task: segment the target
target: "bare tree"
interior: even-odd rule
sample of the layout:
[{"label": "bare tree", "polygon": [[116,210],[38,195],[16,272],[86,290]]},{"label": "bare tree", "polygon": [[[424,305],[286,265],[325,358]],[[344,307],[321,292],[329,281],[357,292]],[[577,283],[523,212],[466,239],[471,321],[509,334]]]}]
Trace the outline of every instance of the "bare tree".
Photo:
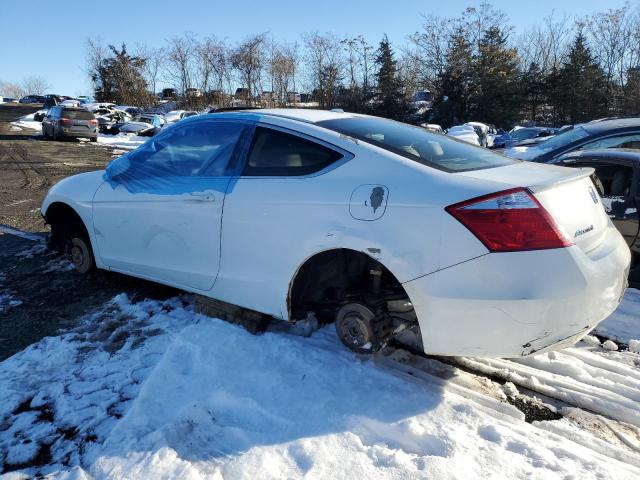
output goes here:
[{"label": "bare tree", "polygon": [[616,9],[610,9],[593,15],[585,20],[585,30],[589,37],[591,49],[604,72],[610,85],[624,90],[628,72],[640,65],[640,31],[640,20],[639,9],[633,10],[628,2],[623,7]]},{"label": "bare tree", "polygon": [[193,87],[194,79],[194,64],[196,60],[196,55],[197,41],[194,35],[190,33],[186,33],[180,37],[173,37],[167,41],[166,56],[166,69],[165,67],[166,80],[182,93],[181,94],[186,95],[188,89]]},{"label": "bare tree", "polygon": [[272,101],[278,106],[286,106],[289,100],[289,93],[295,91],[296,87],[296,76],[298,68],[299,59],[298,54],[298,43],[290,44],[285,43],[281,44],[271,41],[268,69],[271,81]]},{"label": "bare tree", "polygon": [[162,48],[150,48],[145,45],[137,44],[136,47],[136,56],[137,56],[145,60],[143,70],[144,76],[149,88],[151,94],[156,95],[161,73],[166,66],[166,51]]},{"label": "bare tree", "polygon": [[335,103],[338,86],[342,78],[343,57],[340,43],[336,37],[332,34],[321,34],[315,32],[304,35],[304,42],[306,49],[305,61],[307,66],[308,81],[311,88],[314,90],[321,108],[332,108]]},{"label": "bare tree", "polygon": [[447,62],[446,56],[448,45],[456,20],[429,15],[423,17],[423,23],[420,31],[416,32],[409,37],[410,43],[403,51],[403,57],[401,61],[401,75],[405,78],[412,78],[413,82],[433,91],[437,91],[438,80],[443,75]]},{"label": "bare tree", "polygon": [[232,51],[230,55],[230,64],[237,74],[237,78],[242,86],[247,89],[247,97],[245,100],[249,106],[252,104],[254,99],[262,94],[262,74],[265,67],[265,60],[266,34],[263,33],[250,36],[236,46]]},{"label": "bare tree", "polygon": [[19,85],[11,82],[5,82],[0,80],[0,95],[7,97],[15,98],[19,98],[24,96],[25,92],[23,88]]},{"label": "bare tree", "polygon": [[88,37],[85,42],[86,60],[87,68],[86,72],[92,84],[94,92],[99,86],[96,84],[94,75],[102,65],[104,60],[109,55],[109,50],[100,37]]},{"label": "bare tree", "polygon": [[207,100],[221,106],[225,104],[225,84],[230,84],[230,77],[229,54],[225,43],[214,36],[205,39],[197,45],[196,53],[198,58],[197,77],[197,84]]},{"label": "bare tree", "polygon": [[23,90],[28,94],[35,95],[42,95],[52,88],[47,79],[41,76],[34,75],[28,77],[23,80],[22,85]]}]

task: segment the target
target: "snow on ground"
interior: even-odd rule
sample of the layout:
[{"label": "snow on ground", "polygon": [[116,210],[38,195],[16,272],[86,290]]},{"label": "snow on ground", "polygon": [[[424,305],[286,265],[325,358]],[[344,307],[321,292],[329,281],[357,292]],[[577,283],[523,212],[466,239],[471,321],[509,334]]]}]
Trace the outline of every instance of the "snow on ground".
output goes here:
[{"label": "snow on ground", "polygon": [[26,128],[42,132],[42,126],[41,122],[34,121],[34,114],[30,114],[25,116],[24,116],[13,122],[11,122],[11,125],[20,128]]},{"label": "snow on ground", "polygon": [[133,134],[120,133],[116,135],[99,134],[98,139],[98,145],[102,145],[112,147],[116,147],[119,149],[128,150],[132,150],[146,142],[150,138],[140,136]]},{"label": "snow on ground", "polygon": [[[589,422],[579,411],[560,420],[525,423],[521,412],[508,404],[460,386],[460,380],[403,376],[354,355],[341,346],[331,326],[318,330],[310,339],[272,332],[255,337],[237,326],[194,313],[187,296],[163,301],[132,301],[120,294],[72,331],[42,340],[0,364],[0,463],[7,470],[21,469],[7,478],[26,478],[37,473],[51,474],[51,478],[211,478],[215,479],[346,478],[604,478],[631,479],[640,476],[640,453],[594,436],[580,424]],[[604,352],[594,339],[575,348],[518,361],[521,368],[547,368],[549,374],[572,378],[585,394],[615,392],[628,397],[637,386],[639,371],[631,371],[633,363],[616,362],[606,355],[635,355],[629,352]]]},{"label": "snow on ground", "polygon": [[625,295],[625,300],[615,312],[607,319],[598,325],[596,332],[601,335],[615,340],[628,345],[631,340],[640,340],[640,290],[632,289],[628,289]]},{"label": "snow on ground", "polygon": [[[133,150],[148,140],[148,137],[143,137],[132,134],[121,133],[116,135],[100,134],[98,136],[98,145],[117,148],[124,150]],[[34,114],[30,114],[19,118],[18,120],[11,122],[12,128],[15,127],[20,129],[27,128],[38,132],[42,132],[42,123],[33,120]]]}]

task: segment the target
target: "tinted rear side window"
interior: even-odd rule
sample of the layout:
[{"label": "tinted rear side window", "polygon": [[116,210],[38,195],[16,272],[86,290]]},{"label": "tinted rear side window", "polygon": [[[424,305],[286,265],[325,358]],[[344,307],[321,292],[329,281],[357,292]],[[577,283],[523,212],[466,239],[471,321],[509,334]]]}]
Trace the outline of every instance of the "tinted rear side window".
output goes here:
[{"label": "tinted rear side window", "polygon": [[470,145],[443,135],[432,133],[422,128],[390,120],[373,117],[353,117],[341,119],[321,121],[317,125],[352,137],[377,146],[428,166],[449,172],[456,172],[492,168],[521,162],[495,153],[488,150]]},{"label": "tinted rear side window", "polygon": [[63,110],[63,117],[76,120],[90,120],[95,119],[94,113],[84,110]]},{"label": "tinted rear side window", "polygon": [[309,140],[279,131],[266,128],[258,127],[256,129],[252,145],[243,174],[247,176],[292,176],[307,175],[321,170],[327,166],[340,159],[343,155],[335,151]]}]

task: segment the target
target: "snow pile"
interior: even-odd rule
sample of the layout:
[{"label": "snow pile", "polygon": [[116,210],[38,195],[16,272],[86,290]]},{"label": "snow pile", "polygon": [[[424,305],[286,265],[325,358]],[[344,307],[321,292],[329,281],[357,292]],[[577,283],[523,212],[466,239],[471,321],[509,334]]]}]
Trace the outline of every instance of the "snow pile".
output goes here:
[{"label": "snow pile", "polygon": [[181,298],[133,303],[122,294],[75,329],[61,336],[45,339],[0,364],[0,464],[6,471],[20,468],[26,475],[51,474],[54,479],[72,471],[72,478],[208,478],[217,479],[346,478],[484,478],[497,475],[502,478],[638,478],[640,455],[620,451],[588,436],[568,420],[527,424],[513,407],[488,397],[483,401],[475,401],[482,393],[470,392],[467,398],[462,387],[450,388],[446,380],[400,376],[354,356],[340,345],[331,326],[320,330],[308,339],[274,332],[255,337],[237,326],[198,315]]},{"label": "snow pile", "polygon": [[625,294],[624,300],[613,314],[596,327],[596,331],[598,334],[622,343],[629,344],[630,340],[635,339],[640,339],[640,290],[634,289],[628,289]]},{"label": "snow pile", "polygon": [[98,144],[111,147],[116,147],[119,149],[132,150],[146,142],[150,138],[140,136],[133,134],[120,133],[116,135],[98,134]]},{"label": "snow pile", "polygon": [[466,124],[462,125],[454,126],[447,130],[447,135],[454,137],[458,139],[477,146],[480,146],[479,138],[472,126]]},{"label": "snow pile", "polygon": [[38,132],[42,132],[42,126],[41,122],[34,121],[34,113],[21,117],[17,120],[11,123],[11,125],[17,127],[21,128],[26,128],[38,131]]}]

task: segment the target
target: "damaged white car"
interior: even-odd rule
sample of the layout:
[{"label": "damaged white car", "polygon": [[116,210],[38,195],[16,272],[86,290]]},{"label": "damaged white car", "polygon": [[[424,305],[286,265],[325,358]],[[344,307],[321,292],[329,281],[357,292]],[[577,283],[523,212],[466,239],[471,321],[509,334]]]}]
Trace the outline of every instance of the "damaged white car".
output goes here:
[{"label": "damaged white car", "polygon": [[312,314],[322,321],[334,321],[341,341],[356,352],[374,352],[404,329],[415,331],[429,354],[517,357],[576,342],[616,308],[625,289],[630,253],[623,238],[609,220],[589,176],[591,171],[528,163],[506,157],[421,128],[374,117],[337,112],[283,109],[219,113],[192,117],[167,128],[139,148],[115,160],[104,170],[72,176],[52,187],[41,210],[52,229],[52,243],[70,251],[78,270],[85,272],[95,266],[163,283],[294,323]]}]

